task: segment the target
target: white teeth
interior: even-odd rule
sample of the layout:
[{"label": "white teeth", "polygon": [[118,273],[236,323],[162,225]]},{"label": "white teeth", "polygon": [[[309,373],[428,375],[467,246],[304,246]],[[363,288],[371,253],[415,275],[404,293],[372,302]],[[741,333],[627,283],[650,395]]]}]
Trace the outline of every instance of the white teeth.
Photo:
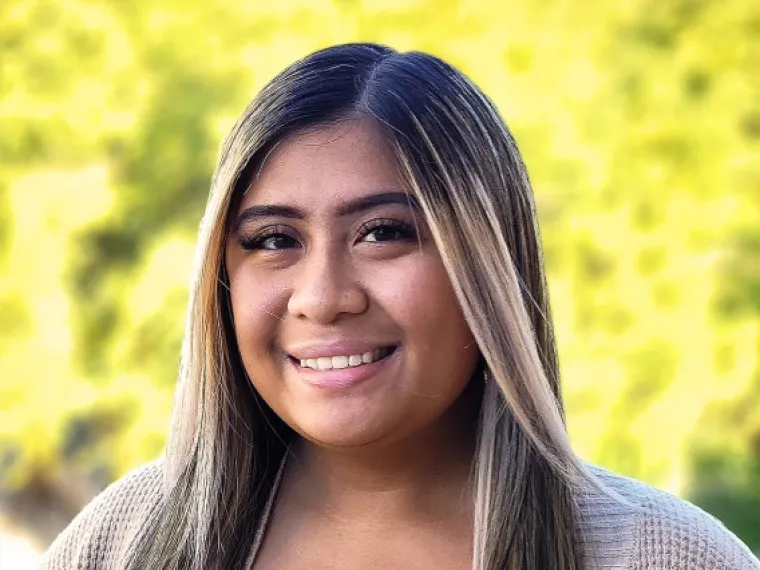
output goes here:
[{"label": "white teeth", "polygon": [[371,363],[381,359],[391,352],[387,349],[382,348],[355,355],[300,359],[300,366],[317,370],[322,370],[341,369],[358,366]]}]

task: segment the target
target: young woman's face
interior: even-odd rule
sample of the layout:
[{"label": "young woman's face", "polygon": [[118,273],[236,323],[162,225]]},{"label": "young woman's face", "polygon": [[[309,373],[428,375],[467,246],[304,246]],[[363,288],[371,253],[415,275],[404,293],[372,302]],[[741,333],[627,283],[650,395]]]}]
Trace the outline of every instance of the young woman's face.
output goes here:
[{"label": "young woman's face", "polygon": [[389,147],[372,123],[355,121],[306,132],[283,142],[270,153],[236,213],[226,251],[235,332],[244,367],[261,397],[290,426],[308,440],[323,446],[342,447],[399,440],[434,425],[462,393],[476,366],[479,352],[459,307],[438,252],[421,215],[403,188]]}]

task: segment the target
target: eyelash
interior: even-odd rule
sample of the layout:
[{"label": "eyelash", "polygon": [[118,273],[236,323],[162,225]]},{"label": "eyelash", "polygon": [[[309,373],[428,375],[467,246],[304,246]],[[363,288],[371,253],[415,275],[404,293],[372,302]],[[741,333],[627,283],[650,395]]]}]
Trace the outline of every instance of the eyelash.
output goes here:
[{"label": "eyelash", "polygon": [[[263,230],[260,232],[250,236],[241,235],[237,238],[237,242],[240,247],[245,250],[258,250],[265,249],[272,250],[273,248],[267,248],[263,247],[264,242],[269,239],[275,237],[285,237],[295,241],[295,239],[287,233],[287,228],[283,226],[273,226]],[[278,249],[282,248],[274,248]]]},{"label": "eyelash", "polygon": [[367,222],[362,225],[359,230],[362,239],[367,237],[369,234],[378,229],[390,229],[401,235],[397,240],[389,240],[387,241],[410,240],[417,240],[417,233],[415,228],[406,223],[392,219],[375,219]]},{"label": "eyelash", "polygon": [[[298,241],[293,236],[289,234],[289,227],[277,225],[267,228],[258,233],[251,236],[242,236],[238,237],[237,242],[240,247],[245,250],[264,250],[275,251],[288,248],[270,248],[264,247],[264,243],[271,238],[279,237],[283,237],[294,241]],[[385,241],[400,241],[417,240],[417,234],[415,229],[406,223],[391,219],[376,219],[365,223],[360,227],[359,232],[362,240],[376,230],[381,229],[390,229],[400,235],[400,238]],[[382,241],[373,243],[386,243]]]}]

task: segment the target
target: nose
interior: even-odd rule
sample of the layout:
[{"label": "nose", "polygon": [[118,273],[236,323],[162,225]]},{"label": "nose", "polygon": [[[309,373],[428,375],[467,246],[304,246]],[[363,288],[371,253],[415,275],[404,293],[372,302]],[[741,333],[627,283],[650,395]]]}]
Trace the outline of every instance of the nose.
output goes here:
[{"label": "nose", "polygon": [[289,313],[295,317],[307,319],[323,325],[330,324],[348,314],[359,314],[367,310],[368,300],[366,292],[356,278],[355,270],[347,257],[336,252],[322,251],[312,251],[299,262],[300,267],[294,278],[293,288],[287,307]]}]

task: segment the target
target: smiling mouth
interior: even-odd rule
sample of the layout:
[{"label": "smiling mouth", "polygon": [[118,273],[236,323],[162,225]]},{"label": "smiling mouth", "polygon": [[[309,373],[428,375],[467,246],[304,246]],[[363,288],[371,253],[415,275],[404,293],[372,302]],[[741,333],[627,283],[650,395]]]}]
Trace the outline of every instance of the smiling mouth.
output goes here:
[{"label": "smiling mouth", "polygon": [[303,359],[298,359],[289,355],[289,359],[298,367],[308,369],[319,371],[324,371],[359,367],[384,360],[396,351],[397,346],[389,346],[380,348],[360,354],[340,356],[332,356]]}]

